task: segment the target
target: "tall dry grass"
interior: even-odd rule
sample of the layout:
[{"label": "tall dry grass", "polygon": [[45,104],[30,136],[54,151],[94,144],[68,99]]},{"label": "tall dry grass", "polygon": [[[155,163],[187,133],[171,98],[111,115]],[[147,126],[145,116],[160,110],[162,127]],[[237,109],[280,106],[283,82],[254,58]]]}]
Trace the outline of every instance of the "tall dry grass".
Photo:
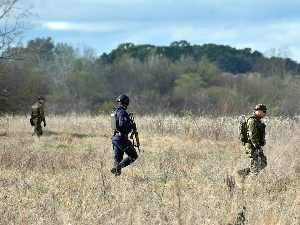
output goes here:
[{"label": "tall dry grass", "polygon": [[0,190],[0,224],[212,224],[300,224],[300,189],[299,184],[300,174],[298,142],[300,119],[275,118],[266,119],[267,129],[267,144],[264,149],[268,162],[267,168],[256,177],[251,177],[242,182],[236,172],[249,165],[249,160],[244,153],[243,147],[238,141],[237,118],[182,118],[170,116],[136,117],[139,130],[142,151],[137,161],[124,169],[120,177],[113,176],[110,172],[113,162],[113,152],[110,137],[110,118],[103,116],[96,117],[71,115],[63,117],[52,116],[47,118],[47,126],[42,137],[31,136],[33,129],[30,125],[28,117],[9,117],[0,119]]}]

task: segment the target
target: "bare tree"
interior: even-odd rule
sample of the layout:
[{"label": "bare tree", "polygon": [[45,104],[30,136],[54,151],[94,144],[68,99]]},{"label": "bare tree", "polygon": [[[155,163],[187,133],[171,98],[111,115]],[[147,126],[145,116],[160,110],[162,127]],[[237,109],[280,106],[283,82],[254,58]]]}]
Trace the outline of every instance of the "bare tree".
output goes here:
[{"label": "bare tree", "polygon": [[280,49],[276,50],[275,48],[272,48],[264,53],[265,57],[269,58],[268,59],[266,62],[264,72],[262,73],[272,76],[277,76],[281,78],[285,78],[287,75],[286,60],[290,58],[292,54],[292,53],[288,47],[286,46]]},{"label": "bare tree", "polygon": [[16,5],[19,0],[0,0],[0,55],[0,59],[20,59],[20,54],[22,54],[24,50],[23,48],[15,48],[10,50],[12,45],[19,46],[23,38],[23,34],[31,29],[32,27],[30,24],[25,22],[26,18],[34,15],[29,11],[34,7],[31,5],[27,8],[21,8]]},{"label": "bare tree", "polygon": [[17,112],[21,104],[20,98],[15,94],[19,92],[14,86],[10,84],[10,74],[7,70],[5,64],[1,59],[22,59],[21,54],[24,53],[24,48],[19,47],[23,37],[22,35],[26,32],[31,29],[31,25],[26,22],[26,18],[33,15],[30,11],[33,6],[31,5],[27,8],[18,7],[16,3],[20,0],[0,0],[0,117],[5,115],[5,114]]}]

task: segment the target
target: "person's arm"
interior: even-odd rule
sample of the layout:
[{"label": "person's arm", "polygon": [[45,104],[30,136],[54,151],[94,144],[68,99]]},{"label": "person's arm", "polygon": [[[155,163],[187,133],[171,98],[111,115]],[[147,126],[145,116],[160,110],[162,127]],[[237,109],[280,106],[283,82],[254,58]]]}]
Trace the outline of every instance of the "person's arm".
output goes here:
[{"label": "person's arm", "polygon": [[131,128],[132,124],[131,125],[130,120],[127,112],[122,110],[123,111],[119,111],[118,114],[119,120],[119,124],[120,128],[127,129]]},{"label": "person's arm", "polygon": [[248,125],[248,130],[249,138],[255,148],[258,149],[262,146],[260,146],[260,141],[258,127],[257,121],[253,118],[251,118],[248,120],[247,127]]},{"label": "person's arm", "polygon": [[44,109],[43,105],[41,103],[40,108],[40,113],[41,121],[45,122],[44,123],[44,127],[46,127],[46,123]]}]

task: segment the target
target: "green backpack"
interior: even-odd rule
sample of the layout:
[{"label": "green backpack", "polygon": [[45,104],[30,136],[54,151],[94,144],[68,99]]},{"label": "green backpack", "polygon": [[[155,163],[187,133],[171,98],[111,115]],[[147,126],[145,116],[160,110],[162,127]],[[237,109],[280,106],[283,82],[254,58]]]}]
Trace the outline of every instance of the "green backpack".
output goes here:
[{"label": "green backpack", "polygon": [[250,118],[255,118],[255,116],[251,116],[247,119],[244,118],[246,117],[242,117],[239,121],[239,137],[240,141],[244,144],[248,142],[247,127],[247,123]]},{"label": "green backpack", "polygon": [[243,116],[243,118],[239,120],[239,138],[240,140],[243,144],[248,142],[247,129],[247,121]]}]

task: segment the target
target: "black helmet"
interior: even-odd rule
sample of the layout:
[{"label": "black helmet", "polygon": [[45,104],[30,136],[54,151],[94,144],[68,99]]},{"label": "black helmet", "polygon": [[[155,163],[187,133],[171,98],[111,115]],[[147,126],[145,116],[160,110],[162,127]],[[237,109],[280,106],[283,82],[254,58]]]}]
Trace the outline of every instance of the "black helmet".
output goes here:
[{"label": "black helmet", "polygon": [[262,104],[259,104],[255,106],[254,110],[267,110],[267,109],[266,105]]},{"label": "black helmet", "polygon": [[116,101],[122,103],[120,104],[124,104],[129,105],[129,101],[130,101],[128,96],[124,95],[120,95],[116,100]]},{"label": "black helmet", "polygon": [[38,96],[38,100],[43,99],[41,100],[45,100],[47,99],[43,96]]}]

